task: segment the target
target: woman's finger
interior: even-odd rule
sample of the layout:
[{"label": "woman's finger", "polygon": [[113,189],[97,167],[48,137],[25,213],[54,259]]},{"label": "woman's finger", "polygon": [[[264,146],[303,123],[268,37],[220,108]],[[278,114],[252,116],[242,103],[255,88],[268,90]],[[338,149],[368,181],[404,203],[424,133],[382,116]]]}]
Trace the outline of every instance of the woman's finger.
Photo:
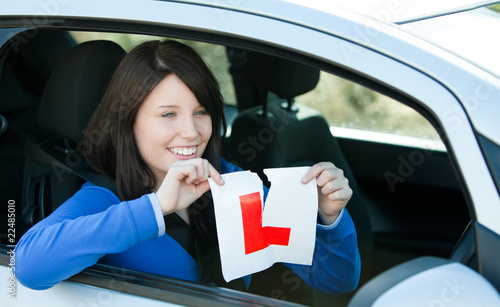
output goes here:
[{"label": "woman's finger", "polygon": [[185,172],[186,180],[184,181],[188,184],[199,184],[208,180],[209,177],[213,178],[216,183],[220,185],[224,184],[221,174],[205,159],[193,159],[188,162],[184,165],[189,168],[189,172]]},{"label": "woman's finger", "polygon": [[319,162],[321,163],[314,164],[303,177],[301,181],[302,183],[306,184],[310,182],[313,178],[317,178],[324,170],[330,167],[336,167],[332,164],[334,163],[326,162]]},{"label": "woman's finger", "polygon": [[224,185],[225,183],[220,173],[210,164],[208,164],[209,170],[209,177],[213,179],[218,185]]},{"label": "woman's finger", "polygon": [[328,193],[328,198],[333,201],[348,201],[352,196],[352,189],[349,188],[351,187],[345,187],[329,194]]},{"label": "woman's finger", "polygon": [[188,169],[189,169],[187,173],[183,173],[185,174],[184,180],[186,184],[193,184],[198,177],[197,171],[195,167],[188,167]]},{"label": "woman's finger", "polygon": [[324,170],[323,171],[317,178],[317,185],[321,187],[325,186],[328,183],[337,179],[344,178],[344,175],[342,170],[338,168],[334,167],[331,167]]},{"label": "woman's finger", "polygon": [[204,181],[208,179],[209,169],[208,171],[208,166],[209,164],[207,160],[203,159],[193,159],[194,166],[196,167],[197,175],[197,176],[193,181],[192,183],[197,184]]},{"label": "woman's finger", "polygon": [[348,187],[348,182],[347,178],[343,177],[340,177],[335,179],[328,182],[321,187],[321,193],[325,195],[327,195],[346,187]]}]

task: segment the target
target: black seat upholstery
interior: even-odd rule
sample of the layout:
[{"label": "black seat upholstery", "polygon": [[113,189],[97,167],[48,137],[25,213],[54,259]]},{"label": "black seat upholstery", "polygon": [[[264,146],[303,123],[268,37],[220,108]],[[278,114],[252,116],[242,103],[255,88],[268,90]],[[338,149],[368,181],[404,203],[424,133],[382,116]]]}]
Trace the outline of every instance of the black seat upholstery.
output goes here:
[{"label": "black seat upholstery", "polygon": [[[56,66],[48,81],[44,91],[38,112],[38,122],[44,129],[58,137],[39,145],[62,163],[74,169],[83,170],[90,170],[79,150],[78,144],[81,140],[85,129],[91,116],[101,99],[114,71],[125,54],[124,50],[115,43],[108,41],[90,41],[76,46],[67,53]],[[27,160],[25,165],[23,203],[23,219],[27,228],[44,218],[78,190],[83,182],[81,178],[67,171],[48,165],[31,160]]]},{"label": "black seat upholstery", "polygon": [[[37,143],[50,139],[51,135],[43,131],[38,124],[36,118],[43,88],[56,64],[68,50],[74,46],[74,42],[66,32],[43,29],[38,29],[34,34],[31,29],[28,36],[26,32],[21,32],[13,37],[2,46],[2,53],[0,57],[0,114],[6,118],[9,127],[14,129],[25,137]],[[2,162],[0,170],[0,194],[20,205],[22,198],[23,170],[26,158],[16,153],[5,149],[0,149],[0,158]],[[0,230],[2,243],[12,243],[7,241],[7,225],[1,225]],[[22,233],[22,223],[18,222],[16,226],[16,233]],[[7,210],[2,210],[0,217],[7,218]]]},{"label": "black seat upholstery", "polygon": [[[258,173],[266,181],[261,169],[269,167],[308,165],[315,160],[307,156],[312,151],[302,145],[296,146],[301,135],[309,139],[311,130],[305,130],[302,126],[302,119],[315,118],[322,119],[320,113],[312,109],[306,108],[299,110],[294,109],[292,101],[295,97],[308,92],[315,87],[319,79],[319,70],[294,62],[272,56],[252,52],[248,52],[243,73],[246,81],[252,91],[252,96],[255,101],[251,105],[257,105],[242,110],[234,120],[231,130],[229,157],[242,168],[251,170]],[[270,93],[277,95],[279,99],[269,100]],[[286,102],[285,107],[281,107],[284,98]],[[311,123],[307,119],[304,123]],[[310,142],[315,140],[310,138]]]},{"label": "black seat upholstery", "polygon": [[[330,161],[343,170],[354,193],[347,206],[356,226],[363,270],[368,270],[373,240],[371,228],[366,206],[366,201],[343,154],[338,142],[331,132],[328,124],[319,112],[301,105],[298,109],[293,106],[293,98],[311,90],[316,86],[319,76],[319,70],[301,64],[288,61],[267,55],[249,53],[245,70],[246,79],[258,94],[253,96],[260,98],[259,105],[268,102],[268,106],[251,107],[241,111],[234,121],[231,130],[229,159],[244,169],[248,169],[258,173],[266,184],[266,179],[261,169],[272,167],[309,166],[322,161]],[[267,101],[267,91],[272,92],[282,99],[275,102]]]}]

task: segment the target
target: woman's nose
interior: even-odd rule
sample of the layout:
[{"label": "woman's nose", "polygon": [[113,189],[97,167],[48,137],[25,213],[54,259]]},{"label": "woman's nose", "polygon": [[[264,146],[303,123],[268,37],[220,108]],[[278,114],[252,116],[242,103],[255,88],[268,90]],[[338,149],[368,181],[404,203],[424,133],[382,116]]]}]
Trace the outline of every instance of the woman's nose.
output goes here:
[{"label": "woman's nose", "polygon": [[188,139],[193,139],[197,137],[198,136],[198,132],[196,124],[193,118],[187,118],[182,122],[181,127],[179,127],[180,131],[179,135],[183,138]]}]

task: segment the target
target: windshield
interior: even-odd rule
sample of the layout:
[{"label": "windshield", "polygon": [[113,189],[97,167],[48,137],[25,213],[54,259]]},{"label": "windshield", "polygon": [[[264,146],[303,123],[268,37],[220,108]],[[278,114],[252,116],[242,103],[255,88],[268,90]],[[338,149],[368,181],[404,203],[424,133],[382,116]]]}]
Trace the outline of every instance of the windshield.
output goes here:
[{"label": "windshield", "polygon": [[500,53],[500,41],[496,36],[500,29],[500,5],[487,6],[473,10],[422,20],[401,25],[405,29],[418,34],[463,58],[479,66],[493,74],[500,76],[500,61],[498,57]]}]

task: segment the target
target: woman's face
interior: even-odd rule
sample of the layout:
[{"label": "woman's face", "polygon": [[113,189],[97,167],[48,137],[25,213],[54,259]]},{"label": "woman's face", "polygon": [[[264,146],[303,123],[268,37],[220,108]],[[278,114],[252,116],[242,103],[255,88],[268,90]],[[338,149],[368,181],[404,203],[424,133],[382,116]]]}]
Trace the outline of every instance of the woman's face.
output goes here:
[{"label": "woman's face", "polygon": [[212,134],[212,124],[211,117],[199,103],[188,87],[174,74],[170,74],[158,84],[156,88],[149,94],[139,109],[134,124],[134,135],[141,156],[157,178],[161,182],[170,168],[176,161],[201,157]]}]

